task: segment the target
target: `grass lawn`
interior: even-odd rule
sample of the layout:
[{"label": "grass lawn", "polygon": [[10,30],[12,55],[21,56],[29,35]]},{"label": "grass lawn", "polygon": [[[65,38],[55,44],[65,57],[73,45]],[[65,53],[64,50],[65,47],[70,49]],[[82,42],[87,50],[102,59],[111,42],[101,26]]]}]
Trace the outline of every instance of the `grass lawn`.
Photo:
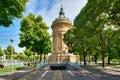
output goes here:
[{"label": "grass lawn", "polygon": [[[104,64],[107,66],[105,67],[114,66],[112,67],[119,66],[120,64],[120,63],[115,63],[107,64],[108,63]],[[95,65],[99,66],[102,66],[102,63],[98,63]]]},{"label": "grass lawn", "polygon": [[[0,69],[0,74],[8,72],[11,72],[12,70],[10,67],[5,67],[4,69]],[[13,71],[21,70],[25,68],[23,67],[15,67],[14,66]]]},{"label": "grass lawn", "polygon": [[110,64],[106,64],[106,66],[115,66],[120,65],[120,64],[112,63]]}]

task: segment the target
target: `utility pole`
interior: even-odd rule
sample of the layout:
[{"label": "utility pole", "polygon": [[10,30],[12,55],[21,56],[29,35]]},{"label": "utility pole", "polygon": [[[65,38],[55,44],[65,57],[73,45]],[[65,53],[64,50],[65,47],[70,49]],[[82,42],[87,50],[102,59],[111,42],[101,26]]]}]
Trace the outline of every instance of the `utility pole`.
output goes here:
[{"label": "utility pole", "polygon": [[12,58],[13,54],[13,50],[12,43],[15,41],[12,39],[10,39],[11,45],[11,70],[13,73],[13,56]]}]

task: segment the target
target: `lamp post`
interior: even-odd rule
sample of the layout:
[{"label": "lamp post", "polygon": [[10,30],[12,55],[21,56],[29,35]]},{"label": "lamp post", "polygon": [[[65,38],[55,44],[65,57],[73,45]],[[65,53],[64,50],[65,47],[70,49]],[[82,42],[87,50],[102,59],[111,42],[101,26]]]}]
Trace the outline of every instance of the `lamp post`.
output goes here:
[{"label": "lamp post", "polygon": [[13,56],[12,58],[13,54],[13,50],[12,43],[15,41],[12,39],[10,39],[11,45],[11,70],[13,73]]}]

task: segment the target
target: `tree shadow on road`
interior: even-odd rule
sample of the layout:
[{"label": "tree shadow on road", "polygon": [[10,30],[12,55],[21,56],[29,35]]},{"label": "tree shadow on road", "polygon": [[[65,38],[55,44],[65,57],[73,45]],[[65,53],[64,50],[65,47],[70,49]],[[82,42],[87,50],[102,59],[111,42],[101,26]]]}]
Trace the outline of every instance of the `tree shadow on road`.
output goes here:
[{"label": "tree shadow on road", "polygon": [[[120,80],[120,74],[115,74],[120,71],[114,70],[116,71],[113,71],[110,69],[99,68],[95,66],[91,65],[85,65],[87,66],[81,65],[82,70],[85,71],[85,70],[89,72],[88,73],[84,73],[87,75],[94,78],[94,80]],[[110,73],[109,74],[109,72],[110,72]],[[113,74],[110,74],[111,73]]]},{"label": "tree shadow on road", "polygon": [[32,71],[33,70],[25,70],[21,71],[22,70],[15,72],[12,73],[8,72],[10,73],[1,74],[0,76],[0,80],[18,80],[25,76],[26,75],[30,74]]}]

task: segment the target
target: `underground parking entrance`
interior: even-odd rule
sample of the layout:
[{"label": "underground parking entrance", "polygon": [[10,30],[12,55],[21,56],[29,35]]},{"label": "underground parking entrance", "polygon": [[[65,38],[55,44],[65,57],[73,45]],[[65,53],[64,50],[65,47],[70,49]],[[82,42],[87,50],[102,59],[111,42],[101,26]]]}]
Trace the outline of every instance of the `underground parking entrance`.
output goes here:
[{"label": "underground parking entrance", "polygon": [[68,65],[65,63],[54,63],[50,64],[50,70],[66,70]]}]

